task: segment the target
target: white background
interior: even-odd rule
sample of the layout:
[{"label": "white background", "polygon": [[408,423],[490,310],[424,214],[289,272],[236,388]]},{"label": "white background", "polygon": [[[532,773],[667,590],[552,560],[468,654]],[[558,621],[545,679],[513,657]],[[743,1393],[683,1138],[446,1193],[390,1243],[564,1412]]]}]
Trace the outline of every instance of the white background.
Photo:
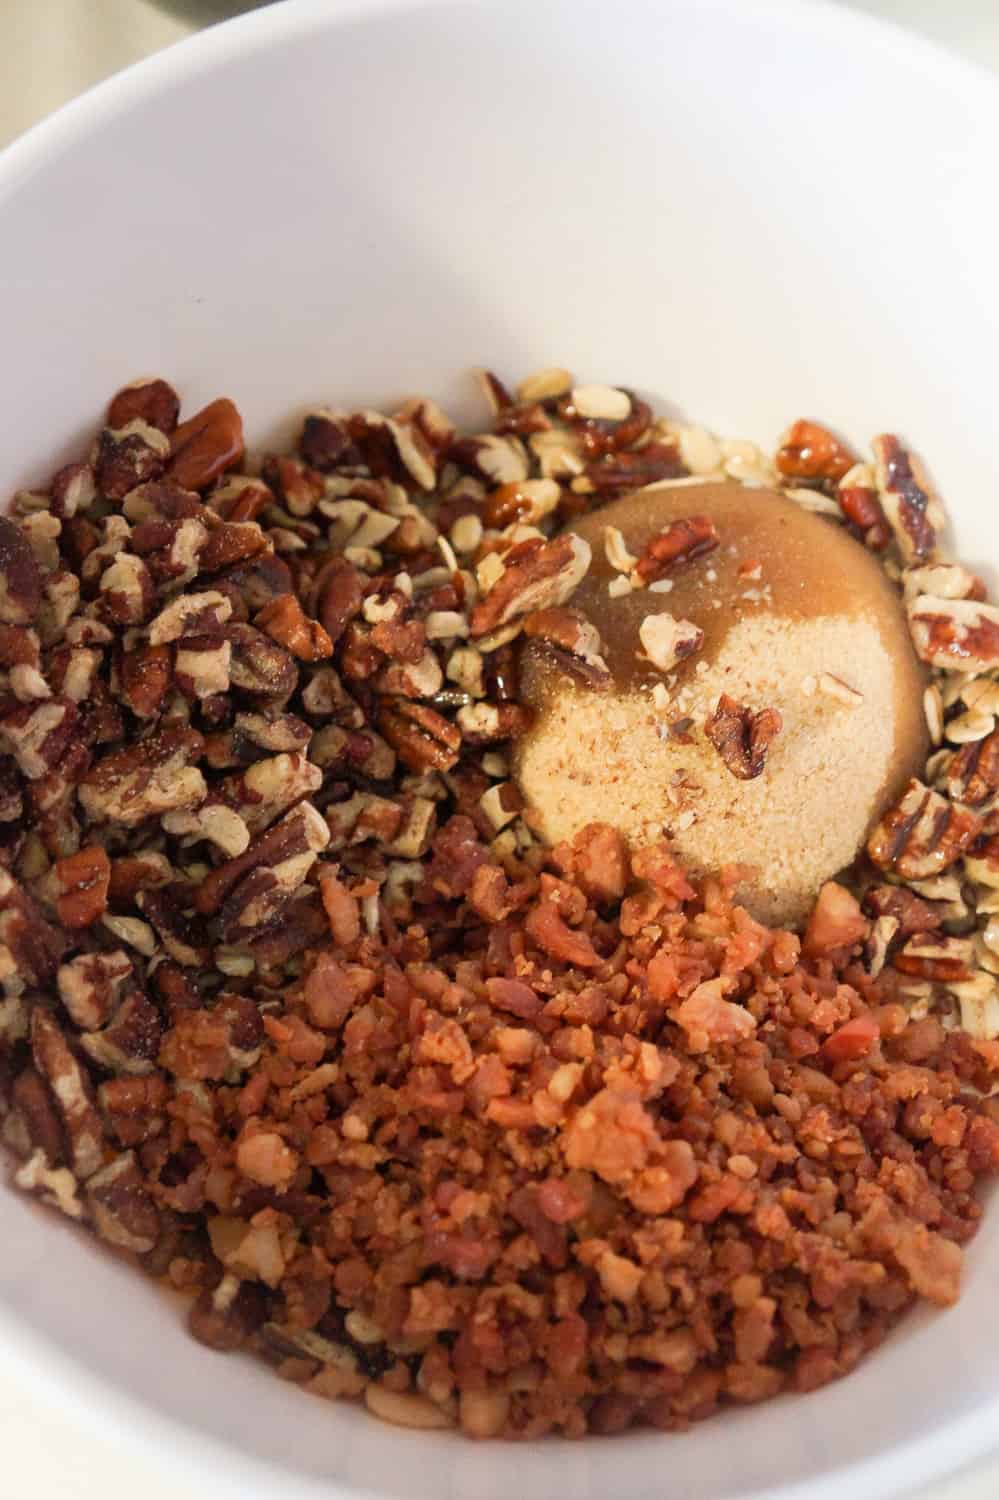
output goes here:
[{"label": "white background", "polygon": [[[235,0],[0,0],[0,146],[69,98],[131,62],[190,33],[198,26],[250,7]],[[177,1500],[176,1484],[73,1424],[56,1410],[41,1406],[18,1389],[16,1373],[5,1371],[0,1354],[0,1500],[29,1496],[55,1500]],[[999,68],[999,0],[845,0],[853,5],[912,27],[987,64]],[[920,1493],[911,1500],[996,1500],[999,1495],[999,1458],[991,1464]],[[204,1474],[203,1494],[211,1492],[212,1475]],[[865,1500],[861,1494],[850,1494],[843,1500]]]}]

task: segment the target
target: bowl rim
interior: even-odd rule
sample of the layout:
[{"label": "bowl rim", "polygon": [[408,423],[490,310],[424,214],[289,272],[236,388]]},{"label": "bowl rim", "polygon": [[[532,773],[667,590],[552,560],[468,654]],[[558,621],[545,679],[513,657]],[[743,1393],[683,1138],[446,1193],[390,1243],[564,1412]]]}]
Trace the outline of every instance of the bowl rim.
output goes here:
[{"label": "bowl rim", "polygon": [[[9,1363],[34,1399],[102,1441],[148,1463],[152,1444],[163,1472],[185,1477],[197,1492],[208,1471],[220,1500],[246,1500],[246,1496],[280,1495],[285,1500],[378,1500],[379,1491],[358,1488],[335,1479],[291,1472],[274,1461],[246,1456],[222,1439],[190,1427],[102,1376],[0,1305],[0,1330]],[[274,43],[382,15],[445,5],[454,9],[495,8],[504,0],[336,0],[279,0],[186,36],[101,81],[33,125],[0,151],[0,207],[24,182],[97,127],[126,112],[133,104],[168,91],[177,81],[195,77]],[[923,1486],[957,1474],[999,1450],[999,1389],[971,1412],[865,1459],[833,1469],[821,1476],[737,1495],[737,1500],[839,1500],[843,1493],[865,1500],[892,1500],[916,1482]],[[775,29],[792,26],[820,40],[825,36],[850,39],[860,48],[877,49],[889,64],[899,61],[974,100],[976,110],[999,121],[999,74],[892,20],[855,9],[843,0],[752,0],[755,11],[767,17]],[[658,0],[677,10],[734,14],[747,0]]]}]

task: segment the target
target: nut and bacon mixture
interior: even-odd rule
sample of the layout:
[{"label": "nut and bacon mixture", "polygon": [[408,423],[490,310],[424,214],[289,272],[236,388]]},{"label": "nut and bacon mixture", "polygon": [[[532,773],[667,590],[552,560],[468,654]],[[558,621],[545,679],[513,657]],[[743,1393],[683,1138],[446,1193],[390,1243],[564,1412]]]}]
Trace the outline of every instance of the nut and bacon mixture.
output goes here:
[{"label": "nut and bacon mixture", "polygon": [[[941,510],[917,462],[894,437],[879,438],[866,465],[816,423],[796,422],[775,455],[658,419],[635,395],[546,369],[510,393],[491,375],[492,431],[462,437],[432,401],[412,401],[395,414],[311,412],[293,453],[246,460],[239,412],[223,398],[180,423],[178,396],[164,380],[145,380],[116,394],[89,458],[67,466],[0,520],[0,1104],[17,1183],[191,1297],[190,1330],[215,1350],[252,1349],[312,1393],[363,1398],[374,1415],[405,1425],[514,1437],[680,1427],[725,1405],[817,1387],[852,1368],[919,1296],[945,1306],[958,1295],[962,1249],[980,1220],[976,1181],[999,1164],[999,999],[999,615],[973,574],[936,556]],[[508,772],[505,744],[526,722],[516,683],[520,637],[542,642],[566,671],[597,689],[606,673],[595,632],[566,606],[590,559],[571,519],[610,497],[662,480],[692,485],[687,542],[657,537],[625,586],[653,586],[702,547],[695,483],[718,475],[776,487],[842,521],[879,554],[906,593],[916,649],[933,670],[925,707],[936,747],[927,773],[876,828],[855,887],[824,885],[803,935],[764,928],[731,900],[737,870],[692,884],[664,844],[630,853],[614,830],[593,824],[570,845],[542,848]],[[704,728],[736,776],[764,774],[773,711],[725,700]]]}]

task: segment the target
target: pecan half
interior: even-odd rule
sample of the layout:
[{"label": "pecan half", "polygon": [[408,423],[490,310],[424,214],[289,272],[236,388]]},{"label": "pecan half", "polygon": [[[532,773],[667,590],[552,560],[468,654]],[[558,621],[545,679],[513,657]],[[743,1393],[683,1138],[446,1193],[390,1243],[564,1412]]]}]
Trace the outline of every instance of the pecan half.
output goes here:
[{"label": "pecan half", "polygon": [[946,599],[921,594],[909,603],[908,610],[910,632],[917,653],[923,661],[944,670],[975,673],[988,671],[999,666],[999,608],[969,599]]},{"label": "pecan half", "polygon": [[705,734],[734,776],[742,780],[752,779],[762,774],[771,743],[782,728],[782,719],[778,711],[772,708],[754,711],[723,693],[712,716],[705,723]]},{"label": "pecan half", "polygon": [[954,863],[974,841],[981,829],[981,818],[970,809],[953,806],[943,797],[913,777],[908,784],[898,803],[887,811],[869,837],[867,851],[873,863],[882,869],[892,869],[905,880],[925,879],[938,874]]},{"label": "pecan half", "polygon": [[167,473],[174,482],[190,490],[201,490],[208,487],[217,477],[240,460],[244,447],[242,419],[233,402],[225,397],[214,401],[176,428],[170,442],[170,459]]},{"label": "pecan half", "polygon": [[875,478],[882,505],[894,533],[904,560],[909,563],[931,559],[935,553],[938,535],[944,525],[943,509],[927,478],[920,462],[893,434],[876,436],[872,441],[875,458]]},{"label": "pecan half", "polygon": [[473,609],[470,619],[471,635],[478,638],[522,615],[565,604],[589,568],[591,553],[588,543],[573,533],[563,533],[548,543],[540,539],[532,539],[516,546],[504,556],[502,570],[484,597]]},{"label": "pecan half", "polygon": [[457,763],[462,741],[461,731],[433,710],[422,704],[400,699],[384,701],[379,711],[378,724],[385,738],[408,768],[419,773],[432,769],[443,771],[449,770]]},{"label": "pecan half", "polygon": [[829,429],[813,421],[801,419],[793,424],[782,437],[774,462],[779,473],[786,478],[836,482],[843,478],[855,463],[855,456]]},{"label": "pecan half", "polygon": [[634,571],[644,584],[651,583],[665,577],[671,572],[714,550],[719,544],[720,539],[713,520],[705,515],[694,515],[676,520],[647,542],[639,558]]}]

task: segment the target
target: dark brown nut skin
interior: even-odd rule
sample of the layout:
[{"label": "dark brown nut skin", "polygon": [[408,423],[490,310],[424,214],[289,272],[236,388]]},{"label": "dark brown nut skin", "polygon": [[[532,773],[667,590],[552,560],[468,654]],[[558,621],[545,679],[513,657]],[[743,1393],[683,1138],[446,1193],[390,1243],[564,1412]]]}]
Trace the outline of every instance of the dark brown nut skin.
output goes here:
[{"label": "dark brown nut skin", "polygon": [[173,668],[173,652],[169,645],[152,646],[145,645],[122,655],[119,666],[122,695],[128,707],[140,718],[153,717],[159,711],[170,685]]},{"label": "dark brown nut skin", "polygon": [[11,1096],[12,1107],[21,1119],[33,1147],[43,1152],[48,1162],[53,1165],[63,1161],[65,1152],[62,1127],[53,1105],[50,1093],[42,1077],[34,1067],[29,1066],[19,1074],[13,1085]]},{"label": "dark brown nut skin", "polygon": [[76,930],[89,926],[99,918],[107,908],[111,866],[106,851],[98,846],[89,846],[58,862],[54,868],[60,891],[57,901],[57,909],[60,920],[65,927]]},{"label": "dark brown nut skin", "polygon": [[180,407],[179,397],[173,387],[160,377],[136,382],[119,390],[112,399],[107,412],[107,427],[119,428],[138,418],[169,436],[177,426]]},{"label": "dark brown nut skin", "polygon": [[30,625],[36,620],[41,601],[41,573],[33,551],[23,531],[14,521],[5,516],[0,516],[0,622],[16,625]]},{"label": "dark brown nut skin", "polygon": [[177,427],[172,436],[168,476],[176,483],[186,488],[199,491],[205,489],[221,474],[238,462],[244,450],[242,419],[233,402],[226,398],[219,398]]},{"label": "dark brown nut skin", "polygon": [[232,1352],[242,1347],[268,1318],[268,1302],[263,1288],[253,1282],[242,1282],[232,1302],[223,1309],[216,1306],[216,1293],[205,1288],[191,1307],[187,1324],[193,1337],[206,1346],[220,1352]]},{"label": "dark brown nut skin", "polygon": [[307,464],[322,473],[332,472],[339,466],[350,464],[352,456],[355,460],[360,456],[352,452],[352,442],[345,423],[323,413],[316,413],[306,416],[298,446],[299,451]]}]

